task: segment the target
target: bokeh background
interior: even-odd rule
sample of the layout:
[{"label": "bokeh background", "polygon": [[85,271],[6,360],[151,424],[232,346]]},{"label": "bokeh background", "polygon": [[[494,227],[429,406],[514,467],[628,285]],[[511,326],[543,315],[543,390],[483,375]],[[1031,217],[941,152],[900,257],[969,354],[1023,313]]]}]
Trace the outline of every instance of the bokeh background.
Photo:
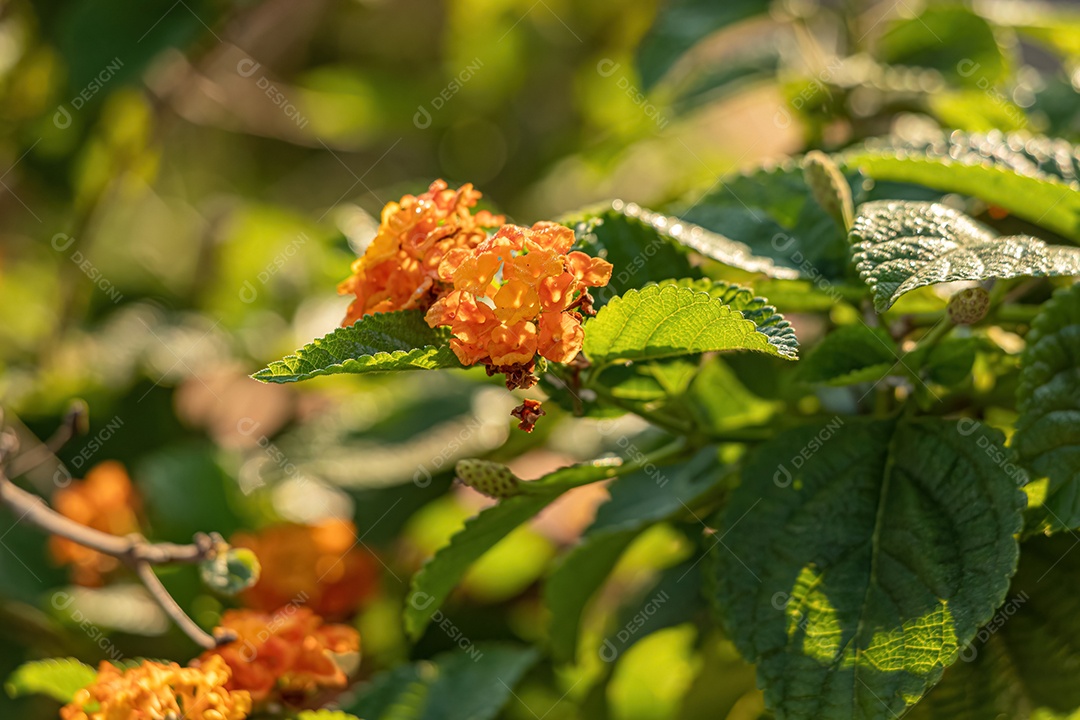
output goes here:
[{"label": "bokeh background", "polygon": [[[453,646],[451,637],[431,631],[415,649],[405,643],[398,620],[408,576],[484,501],[452,483],[452,464],[463,456],[504,460],[525,477],[612,449],[594,422],[552,413],[533,437],[510,430],[514,397],[480,372],[421,373],[381,378],[326,377],[297,387],[259,385],[248,374],[338,325],[349,301],[334,291],[372,236],[383,204],[440,178],[481,188],[486,206],[526,224],[615,197],[655,207],[716,183],[723,174],[814,148],[834,149],[887,132],[1022,130],[1075,140],[1080,133],[1080,4],[999,1],[974,3],[637,0],[68,0],[0,3],[0,403],[27,450],[52,433],[76,398],[89,406],[89,430],[19,482],[49,497],[102,462],[119,461],[141,497],[138,523],[152,539],[185,542],[197,531],[215,530],[228,537],[280,523],[354,522],[357,547],[371,558],[357,623],[364,640],[363,676]],[[0,509],[0,678],[25,660],[48,656],[189,658],[196,648],[163,618],[139,586],[121,575],[102,587],[77,587],[39,532]],[[760,708],[751,672],[726,648],[702,652],[691,631],[678,628],[642,642],[612,670],[585,666],[569,677],[541,666],[519,692],[556,718],[596,717],[600,704],[614,718],[716,717],[719,701],[736,717],[755,717]],[[468,638],[536,640],[544,623],[534,583],[586,524],[605,490],[592,486],[570,494],[534,523],[511,536],[473,570],[447,611]],[[662,528],[637,541],[599,603],[611,613],[650,574],[686,559],[686,540]],[[205,590],[191,567],[165,572],[168,588],[203,626],[210,628],[229,601]],[[53,717],[57,706],[45,699],[11,701],[0,692],[0,717]],[[703,678],[705,665],[731,679],[722,690]],[[524,702],[506,709],[509,717],[531,717]]]}]

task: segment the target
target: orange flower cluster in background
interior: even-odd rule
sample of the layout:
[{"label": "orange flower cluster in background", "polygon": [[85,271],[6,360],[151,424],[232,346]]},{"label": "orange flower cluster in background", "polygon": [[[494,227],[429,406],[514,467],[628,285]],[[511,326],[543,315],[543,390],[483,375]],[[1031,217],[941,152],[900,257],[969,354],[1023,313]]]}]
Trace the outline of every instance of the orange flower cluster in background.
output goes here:
[{"label": "orange flower cluster in background", "polygon": [[378,588],[379,573],[378,560],[357,544],[355,524],[334,518],[315,525],[286,523],[269,527],[257,533],[238,533],[230,539],[231,546],[251,549],[259,559],[261,570],[259,581],[242,595],[245,604],[256,610],[271,612],[289,603],[301,602],[321,616],[331,620],[340,620],[352,616],[363,602],[375,594]]},{"label": "orange flower cluster in background", "polygon": [[576,237],[571,229],[552,222],[539,222],[528,228],[505,224],[495,235],[471,249],[459,248],[447,252],[439,267],[440,276],[452,278],[454,290],[434,303],[425,317],[430,326],[450,326],[453,336],[451,347],[464,366],[482,362],[495,367],[532,364],[537,354],[553,362],[570,363],[581,349],[584,336],[580,311],[589,312],[592,306],[588,288],[606,285],[612,273],[612,264],[581,252],[569,252]]},{"label": "orange flower cluster in background", "polygon": [[308,608],[293,604],[282,607],[272,614],[248,610],[230,610],[223,615],[220,627],[238,634],[235,641],[206,652],[199,659],[200,666],[224,660],[233,672],[226,688],[233,691],[247,691],[256,703],[266,700],[276,692],[280,699],[297,705],[314,692],[324,688],[343,689],[359,663],[360,635],[350,626],[326,624]]},{"label": "orange flower cluster in background", "polygon": [[61,720],[127,720],[174,717],[189,720],[243,720],[251,712],[252,700],[247,691],[226,689],[231,673],[229,666],[219,657],[213,657],[196,668],[183,668],[177,664],[145,661],[138,666],[122,670],[108,662],[102,661],[95,682],[76,693],[72,701],[60,710]]},{"label": "orange flower cluster in background", "polygon": [[406,195],[398,202],[388,203],[383,209],[377,234],[363,255],[352,264],[353,275],[338,286],[339,293],[356,295],[342,324],[348,326],[370,313],[417,308],[426,310],[450,280],[439,272],[444,255],[454,250],[473,248],[487,236],[483,228],[500,226],[505,220],[486,211],[470,212],[482,195],[468,183],[454,192],[441,179],[431,183],[428,191],[418,196]]},{"label": "orange flower cluster in background", "polygon": [[[55,493],[52,499],[53,508],[64,516],[80,524],[115,535],[121,536],[139,531],[138,514],[140,503],[136,492],[123,465],[115,461],[105,461],[88,470],[84,480],[75,482]],[[119,567],[119,560],[64,538],[52,536],[49,541],[50,553],[59,564],[72,564],[72,579],[77,584],[94,587],[103,585],[104,576]]]}]

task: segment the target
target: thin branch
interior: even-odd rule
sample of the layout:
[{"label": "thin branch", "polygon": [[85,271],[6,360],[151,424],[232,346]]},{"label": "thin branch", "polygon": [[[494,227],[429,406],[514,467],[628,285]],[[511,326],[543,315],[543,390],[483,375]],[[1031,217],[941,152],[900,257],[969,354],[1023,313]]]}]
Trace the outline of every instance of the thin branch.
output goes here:
[{"label": "thin branch", "polygon": [[[198,533],[191,544],[151,543],[139,534],[116,536],[78,523],[56,512],[40,497],[20,488],[11,481],[4,467],[4,460],[17,449],[18,441],[13,432],[4,431],[0,433],[0,501],[12,509],[19,518],[53,535],[59,536],[106,555],[117,558],[134,571],[160,606],[187,635],[200,646],[209,649],[236,639],[232,633],[219,633],[216,638],[202,630],[182,609],[163,586],[151,567],[158,564],[197,563],[214,558],[224,542],[219,535]],[[55,437],[69,436],[80,427],[70,416],[65,425],[70,431],[60,430]],[[35,466],[24,462],[29,467]]]},{"label": "thin branch", "polygon": [[151,595],[159,605],[188,636],[199,645],[205,649],[211,649],[221,644],[235,640],[236,634],[230,631],[219,633],[216,638],[203,630],[188,616],[160,581],[149,562],[142,560],[138,560],[133,564],[133,569]]}]

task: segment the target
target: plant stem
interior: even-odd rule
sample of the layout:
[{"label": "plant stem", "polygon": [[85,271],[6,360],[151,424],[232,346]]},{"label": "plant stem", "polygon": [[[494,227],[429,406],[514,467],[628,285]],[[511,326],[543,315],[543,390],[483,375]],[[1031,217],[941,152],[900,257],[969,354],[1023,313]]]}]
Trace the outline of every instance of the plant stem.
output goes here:
[{"label": "plant stem", "polygon": [[155,600],[188,636],[201,647],[208,649],[235,639],[232,635],[221,634],[216,638],[205,632],[187,616],[157,578],[152,569],[154,564],[191,564],[214,558],[222,541],[219,537],[199,533],[191,544],[151,543],[140,535],[116,536],[78,523],[53,510],[43,499],[17,486],[9,479],[3,462],[17,447],[17,440],[12,432],[3,432],[0,436],[0,501],[11,509],[21,521],[26,521],[47,533],[61,537],[96,551],[116,558],[135,571]]}]

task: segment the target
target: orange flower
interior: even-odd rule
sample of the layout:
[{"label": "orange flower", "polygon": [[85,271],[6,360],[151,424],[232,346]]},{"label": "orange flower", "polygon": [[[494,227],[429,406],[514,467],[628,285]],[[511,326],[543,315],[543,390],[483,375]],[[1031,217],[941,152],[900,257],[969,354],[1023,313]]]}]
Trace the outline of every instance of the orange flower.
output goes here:
[{"label": "orange flower", "polygon": [[276,525],[255,533],[238,533],[231,538],[230,545],[252,549],[260,561],[261,571],[259,581],[244,593],[243,600],[254,609],[268,612],[290,603],[301,602],[323,617],[338,621],[353,615],[361,603],[377,591],[379,574],[377,559],[356,543],[356,529],[354,523],[333,519],[311,526],[289,523]]},{"label": "orange flower", "polygon": [[556,223],[540,222],[529,228],[507,225],[472,249],[458,249],[446,255],[439,269],[440,275],[453,278],[454,290],[437,300],[425,316],[430,327],[449,326],[454,334],[450,346],[464,365],[484,362],[490,366],[528,365],[538,353],[550,361],[569,363],[580,351],[584,337],[577,308],[591,308],[588,288],[606,285],[613,269],[607,261],[570,250],[575,240],[573,231]]},{"label": "orange flower", "polygon": [[470,212],[482,195],[468,183],[456,191],[449,190],[445,181],[437,180],[431,184],[428,191],[418,196],[406,195],[398,202],[388,203],[383,209],[377,234],[365,253],[352,264],[353,275],[338,286],[339,293],[356,295],[342,324],[351,325],[366,314],[414,308],[425,309],[448,289],[450,277],[440,275],[439,268],[448,257],[460,257],[460,252],[472,249],[487,236],[483,228],[499,226],[505,219],[486,211]]},{"label": "orange flower", "polygon": [[198,660],[199,665],[223,661],[232,669],[232,676],[227,685],[228,690],[249,692],[254,702],[263,702],[276,692],[280,699],[297,704],[321,688],[344,688],[359,662],[360,635],[350,626],[326,624],[308,608],[291,604],[282,607],[272,614],[246,610],[230,610],[223,614],[220,628],[234,631],[238,635],[235,641],[205,652]]},{"label": "orange flower", "polygon": [[165,664],[147,661],[138,666],[122,670],[105,661],[100,664],[97,679],[89,686],[78,691],[72,702],[64,706],[59,713],[62,720],[163,720],[167,718],[183,718],[187,720],[243,720],[251,711],[252,701],[248,692],[226,689],[232,671],[220,657],[212,657],[196,668],[182,668],[176,663]]},{"label": "orange flower", "polygon": [[[115,461],[105,461],[88,470],[84,480],[74,482],[69,486],[56,492],[52,499],[53,507],[62,515],[80,524],[115,535],[124,535],[139,531],[137,515],[140,502],[123,465]],[[101,586],[105,575],[119,567],[119,560],[60,537],[52,536],[49,540],[50,552],[59,564],[71,564],[73,581],[84,586]]]}]

